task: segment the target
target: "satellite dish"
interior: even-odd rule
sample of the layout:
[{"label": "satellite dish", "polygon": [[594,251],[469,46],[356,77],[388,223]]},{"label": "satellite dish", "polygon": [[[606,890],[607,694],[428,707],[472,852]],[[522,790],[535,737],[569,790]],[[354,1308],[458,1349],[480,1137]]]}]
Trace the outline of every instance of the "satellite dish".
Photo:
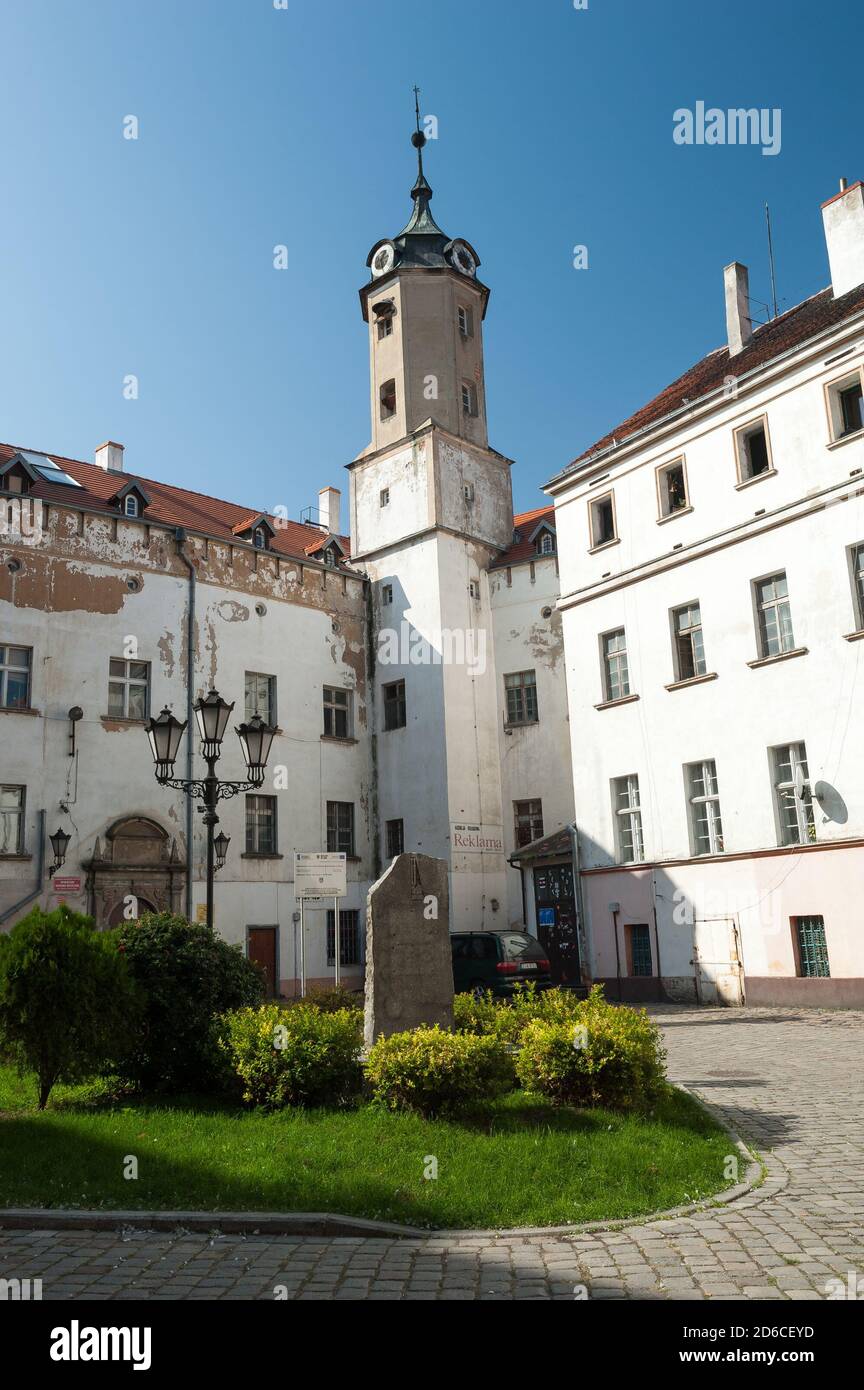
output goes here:
[{"label": "satellite dish", "polygon": [[802,766],[799,764],[795,766],[794,780],[795,794],[799,800],[803,800],[806,787],[806,780]]}]

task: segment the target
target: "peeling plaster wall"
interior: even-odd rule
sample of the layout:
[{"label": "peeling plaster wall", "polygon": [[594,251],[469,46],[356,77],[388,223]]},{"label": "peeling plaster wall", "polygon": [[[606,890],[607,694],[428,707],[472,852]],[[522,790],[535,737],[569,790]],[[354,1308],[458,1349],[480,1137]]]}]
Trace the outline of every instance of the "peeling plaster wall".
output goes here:
[{"label": "peeling plaster wall", "polygon": [[[0,859],[0,912],[35,886],[37,811],[46,809],[51,832],[59,822],[73,835],[62,874],[82,879],[82,894],[67,896],[71,906],[88,910],[86,862],[112,822],[133,813],[152,818],[176,839],[179,858],[185,858],[185,802],[181,793],[158,787],[142,724],[107,719],[109,660],[126,655],[151,664],[151,711],[167,705],[185,720],[188,577],[172,534],[139,522],[88,516],[51,504],[41,544],[0,544],[0,641],[33,648],[32,713],[0,712],[0,776],[5,783],[27,787],[25,848],[32,859]],[[362,910],[372,875],[369,820],[371,764],[368,740],[340,743],[323,740],[322,688],[326,684],[353,691],[355,731],[367,727],[365,580],[222,542],[191,536],[186,544],[198,573],[195,694],[214,684],[236,704],[232,726],[243,718],[245,671],[276,676],[278,727],[263,793],[276,795],[279,859],[245,859],[244,797],[220,803],[222,826],[232,839],[228,862],[216,881],[216,925],[227,939],[244,943],[248,925],[278,925],[282,979],[294,979],[293,851],[326,849],[326,801],[353,802],[358,856],[349,866],[349,892],[341,908]],[[307,913],[307,966],[310,977],[327,978],[325,921],[317,907]],[[192,864],[194,904],[205,903],[203,826],[196,811]],[[229,727],[219,772],[237,780],[245,774],[238,741]],[[81,705],[85,717],[76,725],[77,759],[70,760],[68,709]],[[48,879],[40,900],[47,906],[57,902]],[[185,774],[185,737],[176,771]],[[196,753],[194,775],[203,775],[204,765]],[[280,788],[272,774],[284,767]]]}]

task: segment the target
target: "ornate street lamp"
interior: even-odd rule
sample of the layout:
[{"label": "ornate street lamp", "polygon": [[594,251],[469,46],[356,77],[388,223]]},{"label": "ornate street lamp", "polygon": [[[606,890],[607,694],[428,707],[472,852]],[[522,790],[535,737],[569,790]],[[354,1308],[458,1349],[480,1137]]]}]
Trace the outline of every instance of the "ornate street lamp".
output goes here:
[{"label": "ornate street lamp", "polygon": [[207,776],[201,779],[176,778],[172,775],[186,723],[178,721],[166,707],[157,718],[151,718],[145,726],[154,760],[157,781],[200,801],[207,833],[207,924],[213,926],[213,885],[215,872],[224,865],[230,838],[222,833],[216,838],[215,827],[220,823],[216,810],[219,800],[259,788],[264,780],[266,763],[276,730],[257,715],[237,728],[247,766],[248,780],[244,782],[220,781],[214,768],[221,754],[221,745],[234,704],[225,702],[214,688],[206,696],[198,699],[193,706],[201,744],[201,751],[207,764]]},{"label": "ornate street lamp", "polygon": [[264,779],[266,764],[276,729],[266,724],[257,713],[248,723],[242,723],[235,730],[240,740],[250,780],[260,786]]},{"label": "ornate street lamp", "polygon": [[226,835],[221,831],[214,841],[215,865],[215,871],[219,871],[224,865],[226,861],[227,853],[230,842],[230,837]]},{"label": "ornate street lamp", "polygon": [[55,861],[48,871],[49,877],[63,867],[69,842],[71,837],[59,827],[49,838]]}]

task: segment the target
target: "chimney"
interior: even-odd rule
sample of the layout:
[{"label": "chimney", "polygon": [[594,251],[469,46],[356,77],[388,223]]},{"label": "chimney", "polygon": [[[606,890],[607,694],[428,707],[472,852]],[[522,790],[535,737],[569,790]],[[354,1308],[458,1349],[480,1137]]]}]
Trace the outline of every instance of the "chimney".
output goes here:
[{"label": "chimney", "polygon": [[327,487],[319,491],[319,511],[320,523],[329,533],[338,535],[340,531],[340,521],[341,491],[333,487]]},{"label": "chimney", "polygon": [[99,446],[95,451],[95,465],[109,472],[124,473],[124,445],[109,441]]},{"label": "chimney", "polygon": [[864,284],[864,187],[860,180],[848,188],[843,178],[840,183],[840,192],[822,206],[822,212],[834,297],[837,298]]},{"label": "chimney", "polygon": [[730,356],[738,354],[748,344],[752,337],[752,328],[749,304],[749,273],[747,267],[736,261],[724,268],[724,282],[728,347]]}]

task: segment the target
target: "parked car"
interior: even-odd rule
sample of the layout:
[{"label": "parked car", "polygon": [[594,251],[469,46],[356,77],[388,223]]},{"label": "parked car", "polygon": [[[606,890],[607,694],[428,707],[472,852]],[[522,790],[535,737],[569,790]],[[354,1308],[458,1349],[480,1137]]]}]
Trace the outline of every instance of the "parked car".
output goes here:
[{"label": "parked car", "polygon": [[451,935],[451,944],[455,992],[490,992],[499,997],[510,997],[518,987],[533,982],[538,989],[550,988],[552,984],[549,959],[539,941],[526,933],[509,929],[456,932]]}]

